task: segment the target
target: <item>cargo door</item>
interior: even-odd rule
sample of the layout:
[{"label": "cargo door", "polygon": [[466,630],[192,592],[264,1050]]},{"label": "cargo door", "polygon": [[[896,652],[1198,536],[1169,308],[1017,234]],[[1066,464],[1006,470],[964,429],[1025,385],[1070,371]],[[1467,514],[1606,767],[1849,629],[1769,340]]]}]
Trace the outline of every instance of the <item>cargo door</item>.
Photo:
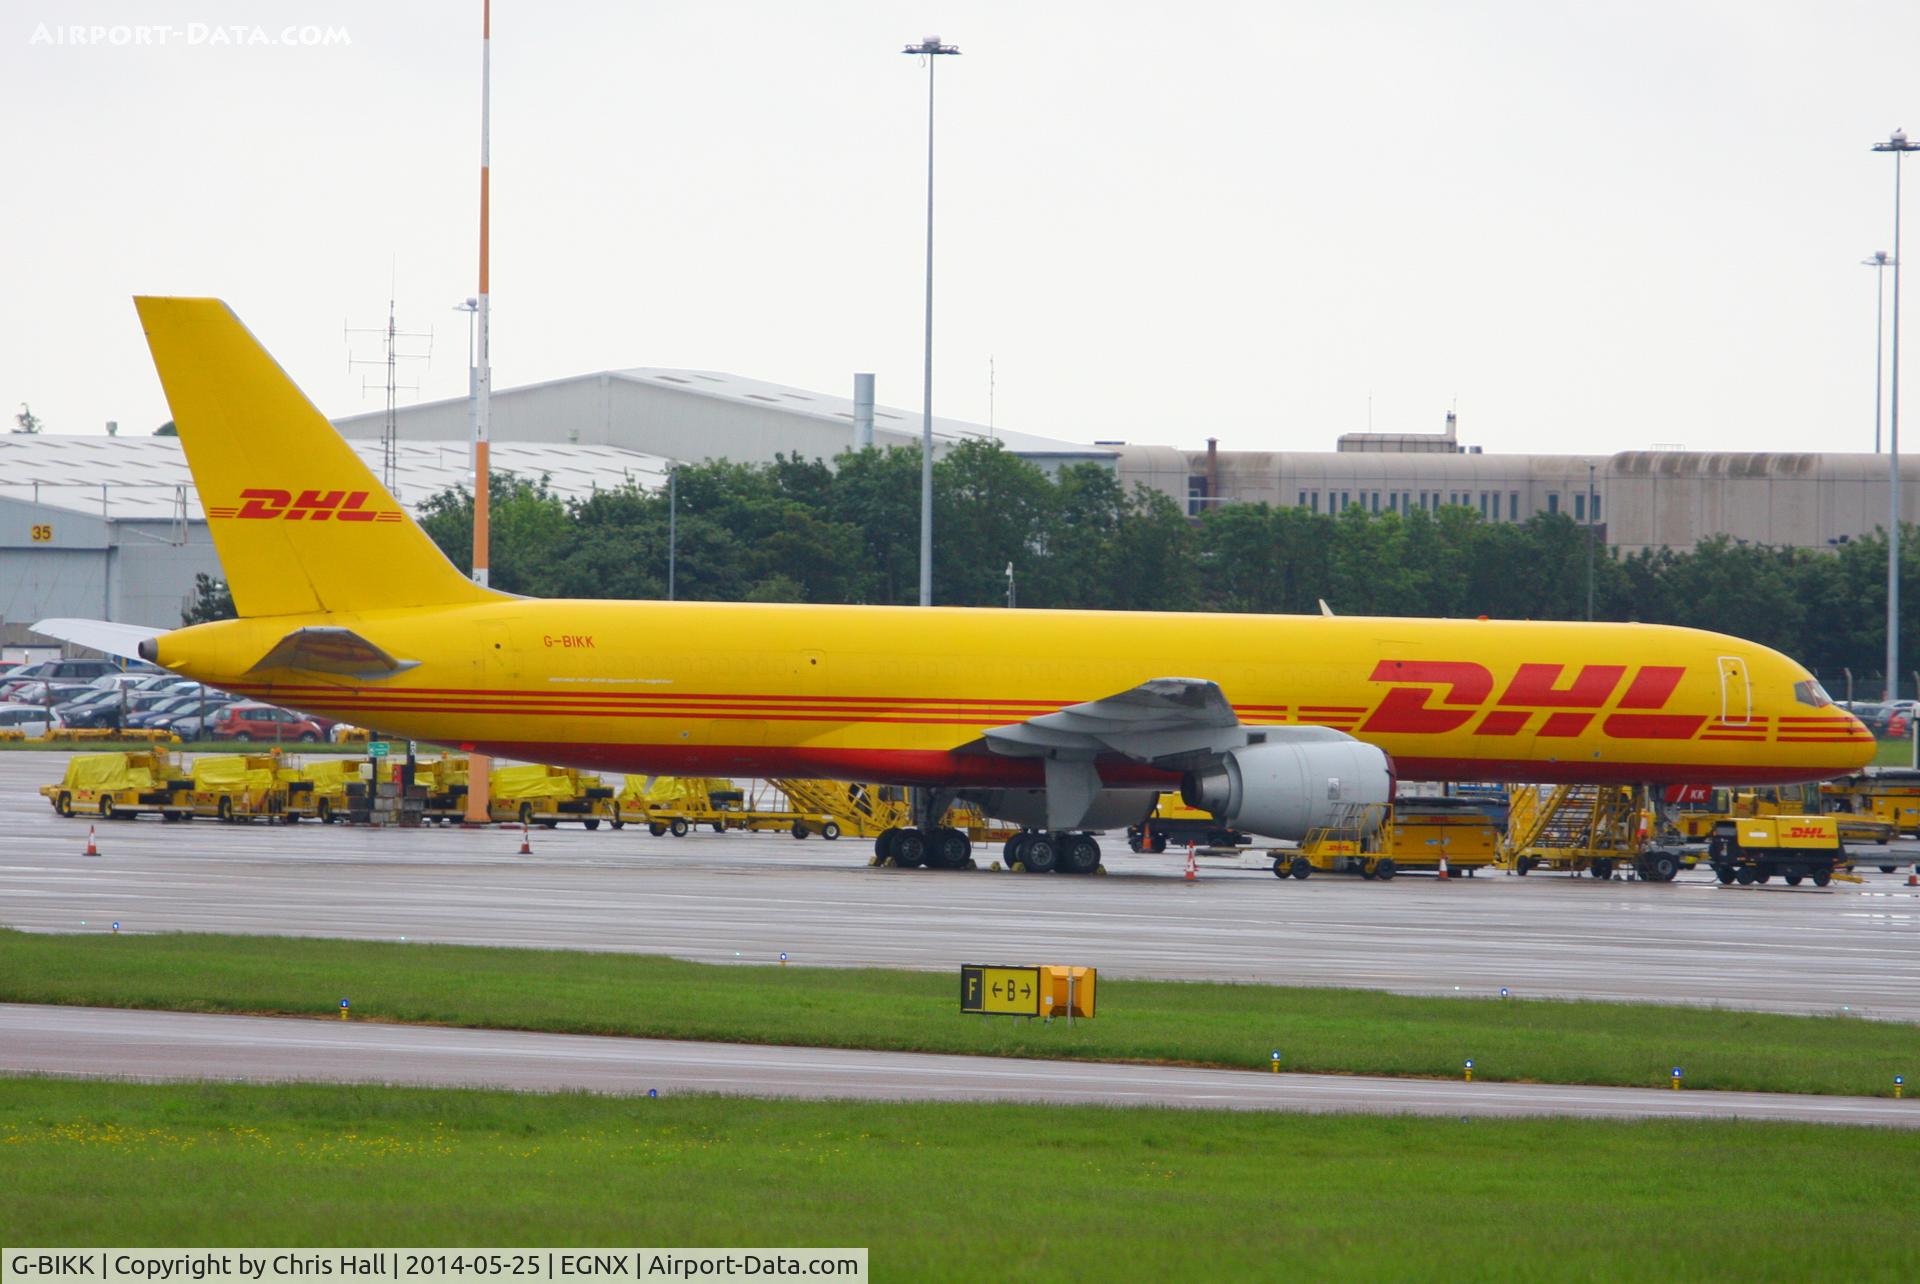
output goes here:
[{"label": "cargo door", "polygon": [[1751,722],[1752,710],[1751,688],[1747,665],[1744,659],[1737,657],[1721,656],[1718,661],[1721,695],[1721,722],[1725,724],[1744,724]]}]

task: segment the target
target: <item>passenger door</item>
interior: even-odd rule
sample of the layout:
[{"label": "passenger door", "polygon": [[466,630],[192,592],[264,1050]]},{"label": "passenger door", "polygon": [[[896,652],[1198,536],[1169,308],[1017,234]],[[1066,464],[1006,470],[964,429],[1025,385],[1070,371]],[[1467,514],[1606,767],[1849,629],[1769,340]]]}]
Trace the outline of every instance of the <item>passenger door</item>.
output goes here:
[{"label": "passenger door", "polygon": [[1721,656],[1718,661],[1721,695],[1721,722],[1733,724],[1744,724],[1751,721],[1752,704],[1751,687],[1746,661],[1739,657]]}]

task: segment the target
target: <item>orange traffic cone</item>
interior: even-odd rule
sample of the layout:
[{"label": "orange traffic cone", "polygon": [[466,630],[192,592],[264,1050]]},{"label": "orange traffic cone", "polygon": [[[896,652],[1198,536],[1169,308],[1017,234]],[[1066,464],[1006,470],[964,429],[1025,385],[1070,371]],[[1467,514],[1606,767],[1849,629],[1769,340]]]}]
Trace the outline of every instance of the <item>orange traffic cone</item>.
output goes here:
[{"label": "orange traffic cone", "polygon": [[528,826],[523,821],[523,836],[518,855],[532,855],[530,844],[530,832]]},{"label": "orange traffic cone", "polygon": [[96,857],[100,855],[96,842],[95,827],[90,824],[84,855],[88,857]]},{"label": "orange traffic cone", "polygon": [[1185,881],[1195,881],[1197,877],[1196,849],[1194,844],[1190,843],[1188,848],[1184,874]]},{"label": "orange traffic cone", "polygon": [[1920,874],[1910,873],[1907,880],[1907,886],[1920,886]]},{"label": "orange traffic cone", "polygon": [[1438,868],[1438,878],[1442,880],[1446,880],[1450,878],[1450,874],[1447,859],[1444,853],[1440,856]]}]

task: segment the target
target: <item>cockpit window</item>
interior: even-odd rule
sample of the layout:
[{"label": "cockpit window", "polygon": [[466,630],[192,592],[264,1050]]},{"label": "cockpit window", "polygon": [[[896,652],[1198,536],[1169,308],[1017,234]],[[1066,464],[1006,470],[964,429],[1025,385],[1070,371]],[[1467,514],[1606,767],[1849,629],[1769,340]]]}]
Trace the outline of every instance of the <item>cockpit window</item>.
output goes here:
[{"label": "cockpit window", "polygon": [[1815,708],[1824,708],[1834,703],[1818,681],[1809,679],[1795,683],[1794,692],[1797,701]]}]

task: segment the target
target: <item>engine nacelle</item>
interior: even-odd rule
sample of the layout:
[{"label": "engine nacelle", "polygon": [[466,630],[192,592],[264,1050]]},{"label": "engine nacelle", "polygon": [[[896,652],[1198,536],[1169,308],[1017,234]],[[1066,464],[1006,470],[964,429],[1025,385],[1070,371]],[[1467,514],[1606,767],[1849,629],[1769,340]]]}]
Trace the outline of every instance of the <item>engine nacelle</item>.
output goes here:
[{"label": "engine nacelle", "polygon": [[1386,804],[1392,797],[1392,773],[1386,753],[1360,741],[1344,738],[1294,743],[1257,743],[1227,751],[1218,764],[1187,773],[1182,783],[1183,800],[1241,831],[1282,840],[1300,840],[1311,830],[1348,821],[1355,806]]}]

